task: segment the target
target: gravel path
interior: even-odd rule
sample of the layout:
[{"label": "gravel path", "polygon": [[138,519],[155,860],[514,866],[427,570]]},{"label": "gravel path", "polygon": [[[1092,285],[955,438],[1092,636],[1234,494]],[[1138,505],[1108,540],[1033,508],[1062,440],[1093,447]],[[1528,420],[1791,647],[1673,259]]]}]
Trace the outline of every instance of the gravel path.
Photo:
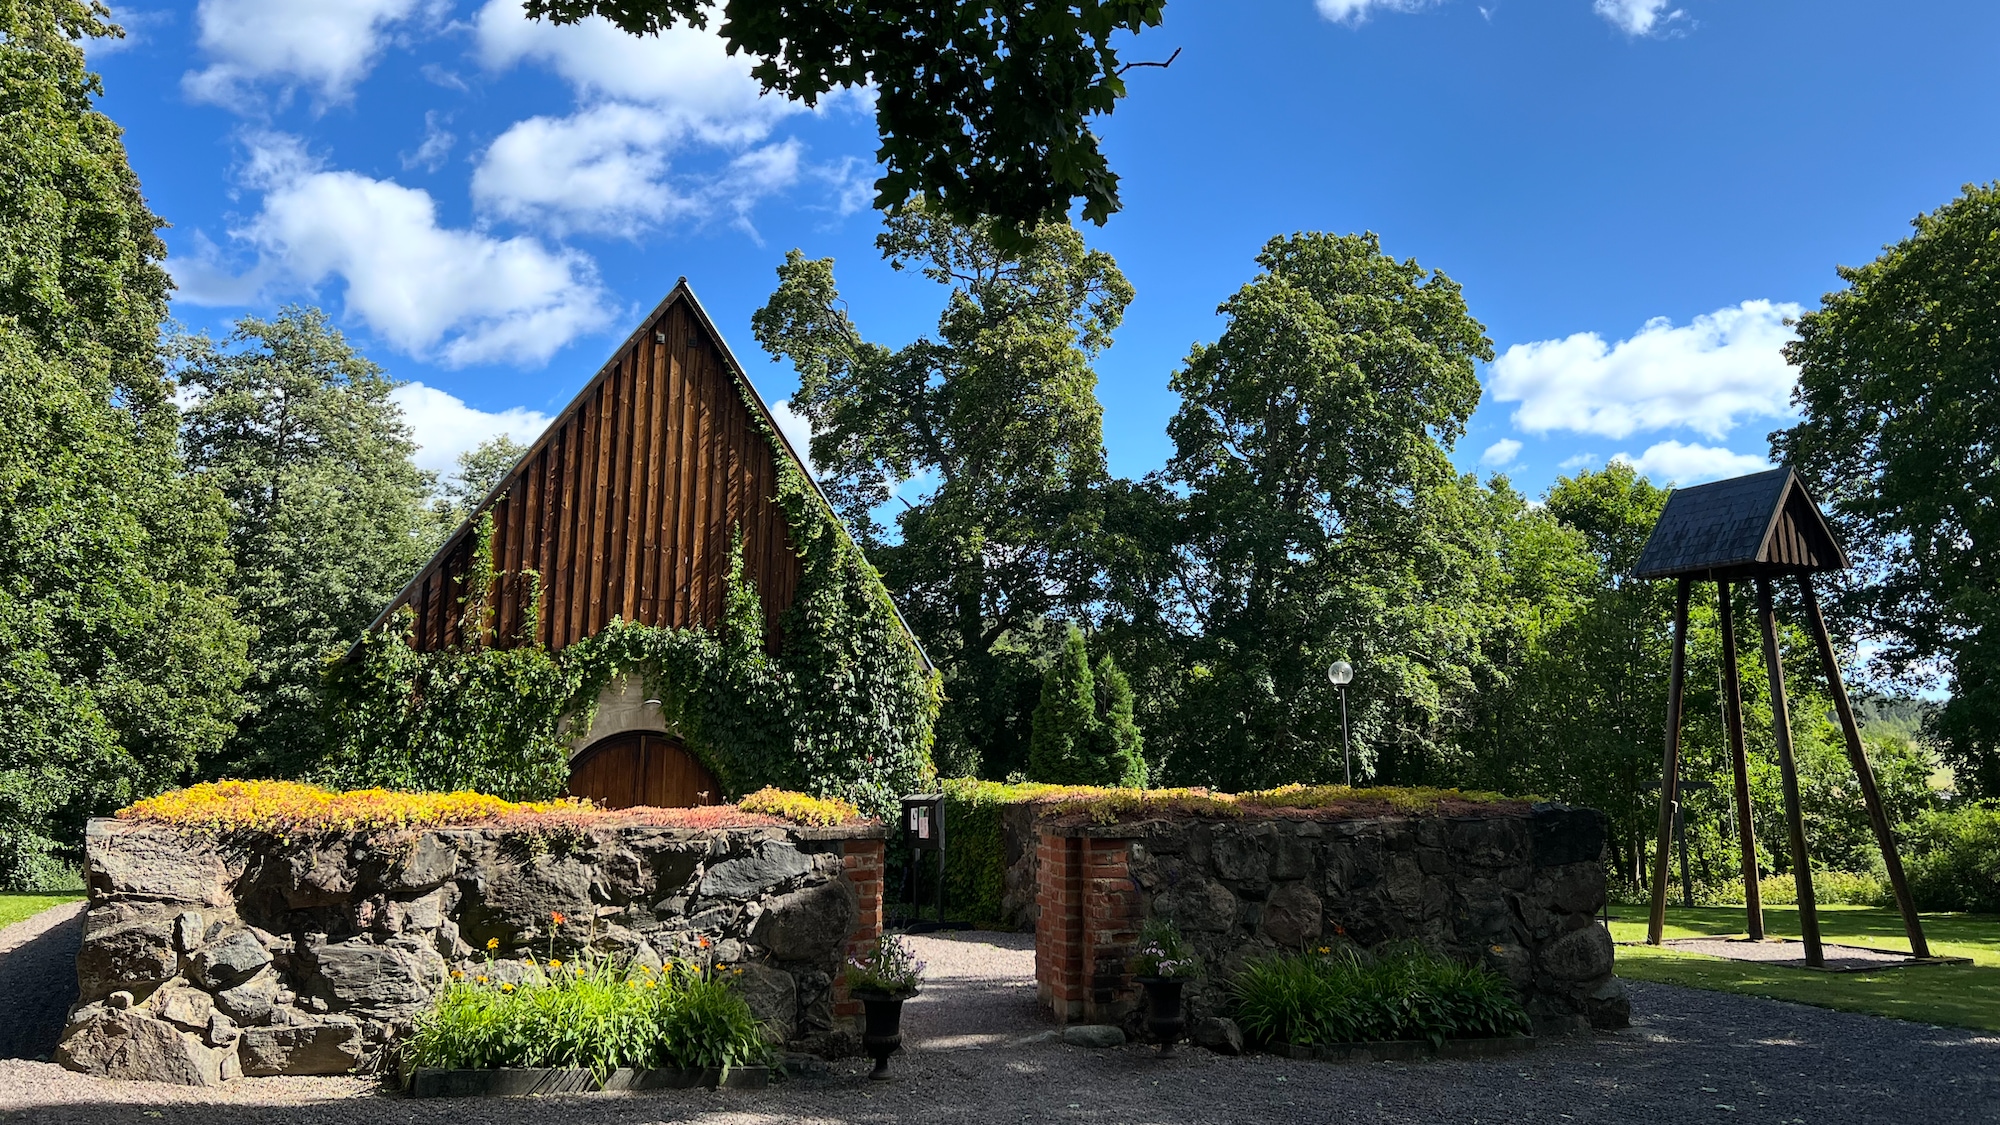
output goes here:
[{"label": "gravel path", "polygon": [[0,1059],[33,1059],[45,1056],[55,1048],[69,1007],[76,1001],[76,958],[81,942],[86,902],[79,901],[54,907],[0,929]]},{"label": "gravel path", "polygon": [[931,983],[905,1016],[907,1052],[893,1062],[896,1082],[868,1083],[865,1060],[843,1060],[825,1076],[800,1079],[762,1091],[682,1092],[593,1097],[424,1102],[377,1096],[356,1079],[247,1080],[217,1092],[92,1081],[40,1063],[0,1062],[0,1124],[85,1125],[153,1119],[172,1125],[577,1125],[875,1123],[1262,1123],[1657,1123],[1741,1121],[1820,1125],[2000,1121],[2000,1037],[1662,985],[1632,984],[1635,1028],[1496,1060],[1403,1065],[1305,1063],[1258,1056],[1230,1060],[1191,1048],[1162,1063],[1144,1046],[1102,1052],[1034,1040],[1032,950],[1021,935],[967,933],[912,939],[931,966]]},{"label": "gravel path", "polygon": [[[1787,939],[1768,939],[1757,941],[1732,938],[1687,938],[1667,940],[1664,945],[1669,948],[1732,960],[1806,968],[1805,947],[1802,941]],[[1865,971],[1897,967],[1930,968],[1927,964],[1915,962],[1910,954],[1867,947],[1822,943],[1824,969],[1839,971]]]}]

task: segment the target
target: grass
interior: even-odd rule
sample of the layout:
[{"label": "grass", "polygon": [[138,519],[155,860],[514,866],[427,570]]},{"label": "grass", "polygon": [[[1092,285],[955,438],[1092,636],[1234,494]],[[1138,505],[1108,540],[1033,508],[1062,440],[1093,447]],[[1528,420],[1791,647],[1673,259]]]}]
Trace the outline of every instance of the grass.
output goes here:
[{"label": "grass", "polygon": [[81,893],[71,894],[36,894],[0,893],[0,926],[10,925],[24,920],[47,909],[82,898]]},{"label": "grass", "polygon": [[[1971,957],[1972,965],[1921,966],[1860,973],[1834,973],[1733,961],[1635,944],[1621,944],[1617,952],[1617,974],[1624,978],[1774,998],[1824,1007],[1941,1025],[2000,1031],[2000,917],[1964,914],[1924,914],[1924,930],[1934,955]],[[1900,916],[1891,908],[1831,905],[1818,909],[1824,942],[1908,951]],[[1669,907],[1664,937],[1743,936],[1746,921],[1741,907]],[[1643,943],[1646,929],[1645,906],[1625,906],[1610,926],[1619,943]],[[1773,906],[1764,909],[1767,934],[1795,938],[1799,934],[1797,908]]]}]

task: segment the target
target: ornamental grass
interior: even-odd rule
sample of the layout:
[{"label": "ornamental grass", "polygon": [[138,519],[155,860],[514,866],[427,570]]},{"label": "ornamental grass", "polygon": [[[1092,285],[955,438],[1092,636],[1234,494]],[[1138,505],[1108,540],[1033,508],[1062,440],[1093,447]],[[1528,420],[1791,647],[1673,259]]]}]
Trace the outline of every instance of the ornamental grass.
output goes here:
[{"label": "ornamental grass", "polygon": [[415,1021],[413,1033],[400,1050],[405,1078],[418,1069],[552,1068],[589,1070],[601,1081],[614,1069],[729,1069],[766,1062],[771,1054],[750,1007],[731,983],[741,970],[706,968],[679,961],[662,969],[615,964],[607,960],[565,963],[553,958],[546,962],[488,962],[484,971],[456,976]]},{"label": "ornamental grass", "polygon": [[853,804],[834,798],[820,798],[768,788],[752,794],[736,804],[687,808],[604,809],[579,798],[515,803],[475,792],[421,793],[377,789],[337,792],[298,782],[265,780],[208,782],[141,800],[115,814],[119,819],[165,824],[190,831],[267,833],[280,836],[327,833],[489,825],[545,834],[579,834],[593,828],[635,825],[705,829],[799,825],[824,827],[860,822],[865,818]]},{"label": "ornamental grass", "polygon": [[1370,956],[1345,943],[1306,952],[1268,956],[1250,961],[1232,982],[1235,1017],[1247,1036],[1260,1043],[1314,1046],[1421,1039],[1440,1046],[1447,1039],[1501,1037],[1529,1032],[1530,1022],[1507,979],[1482,967],[1457,963],[1412,945],[1394,947]]}]

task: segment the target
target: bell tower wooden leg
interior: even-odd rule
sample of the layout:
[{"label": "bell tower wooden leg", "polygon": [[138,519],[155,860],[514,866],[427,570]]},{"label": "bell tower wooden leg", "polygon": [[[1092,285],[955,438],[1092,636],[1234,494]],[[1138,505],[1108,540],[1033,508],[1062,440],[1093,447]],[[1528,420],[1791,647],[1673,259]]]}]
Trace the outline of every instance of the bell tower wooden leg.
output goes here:
[{"label": "bell tower wooden leg", "polygon": [[1670,867],[1669,852],[1672,834],[1674,805],[1677,799],[1679,750],[1685,675],[1686,642],[1692,578],[1682,577],[1677,585],[1666,732],[1662,772],[1661,801],[1647,941],[1651,946],[1662,943]]},{"label": "bell tower wooden leg", "polygon": [[1769,580],[1759,577],[1756,581],[1764,654],[1769,678],[1773,717],[1773,732],[1778,751],[1784,799],[1798,899],[1799,918],[1807,966],[1818,967],[1824,964],[1813,889],[1809,856],[1806,846],[1799,791],[1777,631]]},{"label": "bell tower wooden leg", "polygon": [[1725,715],[1728,742],[1733,774],[1733,793],[1745,897],[1748,936],[1753,940],[1762,940],[1765,936],[1754,829],[1749,793],[1738,663],[1730,584],[1724,580],[1717,582]]},{"label": "bell tower wooden leg", "polygon": [[1801,574],[1799,578],[1808,627],[1816,643],[1845,739],[1848,756],[1856,773],[1864,802],[1905,927],[1913,956],[1928,958],[1930,954],[1871,766],[1866,757],[1858,727],[1810,576]]}]

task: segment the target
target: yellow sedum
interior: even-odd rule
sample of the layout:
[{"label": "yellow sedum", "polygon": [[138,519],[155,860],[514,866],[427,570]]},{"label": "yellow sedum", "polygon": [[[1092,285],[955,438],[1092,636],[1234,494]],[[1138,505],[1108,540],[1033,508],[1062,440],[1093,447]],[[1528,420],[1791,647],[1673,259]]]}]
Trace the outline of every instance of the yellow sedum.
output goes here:
[{"label": "yellow sedum", "polygon": [[743,798],[737,806],[741,811],[778,817],[802,825],[829,827],[857,821],[864,815],[854,804],[839,798],[818,798],[799,793],[766,787]]}]

